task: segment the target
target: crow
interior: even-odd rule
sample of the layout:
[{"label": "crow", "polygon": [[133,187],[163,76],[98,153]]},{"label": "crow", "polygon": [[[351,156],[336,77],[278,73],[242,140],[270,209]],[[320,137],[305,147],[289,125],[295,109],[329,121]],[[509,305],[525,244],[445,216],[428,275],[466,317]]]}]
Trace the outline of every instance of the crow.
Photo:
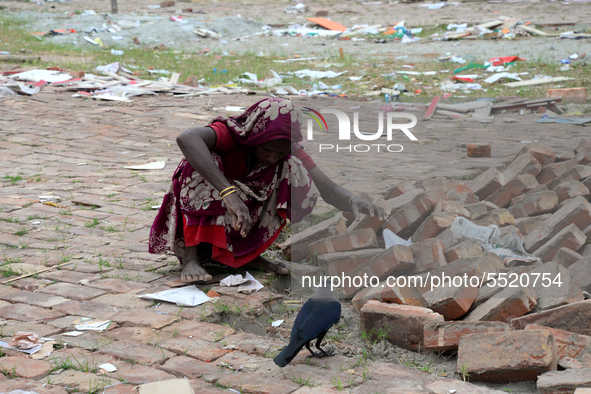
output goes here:
[{"label": "crow", "polygon": [[[327,288],[319,287],[311,298],[304,304],[295,320],[292,330],[289,344],[279,355],[274,358],[274,362],[280,367],[283,367],[292,361],[294,358],[304,346],[309,350],[312,356],[320,358],[334,355],[333,353],[327,352],[320,347],[322,340],[331,327],[339,321],[341,316],[341,305],[337,300],[335,293]],[[317,338],[316,347],[320,352],[314,352],[310,347],[310,342]]]}]

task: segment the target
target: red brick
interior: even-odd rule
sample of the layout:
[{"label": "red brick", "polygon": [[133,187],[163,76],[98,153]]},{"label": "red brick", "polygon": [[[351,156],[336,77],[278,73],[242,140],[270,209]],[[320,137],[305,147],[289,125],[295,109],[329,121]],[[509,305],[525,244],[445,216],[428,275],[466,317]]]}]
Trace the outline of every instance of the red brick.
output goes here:
[{"label": "red brick", "polygon": [[85,300],[89,300],[97,297],[101,295],[105,294],[105,292],[91,287],[85,287],[81,285],[76,285],[68,283],[62,282],[44,288],[39,290],[39,292],[61,296],[69,299],[81,301]]},{"label": "red brick", "polygon": [[241,390],[241,392],[257,394],[287,394],[291,393],[301,386],[300,385],[284,379],[276,379],[259,376],[254,380],[249,374],[241,373],[236,373],[223,376],[216,382],[225,387],[229,387],[234,389]]},{"label": "red brick", "polygon": [[4,371],[15,374],[15,377],[27,378],[37,380],[43,378],[48,375],[52,368],[49,362],[44,360],[37,360],[20,357],[2,357],[0,360],[0,368]]},{"label": "red brick", "polygon": [[369,228],[355,231],[345,234],[331,237],[317,241],[309,245],[310,251],[320,255],[328,253],[342,252],[368,248],[377,248],[377,237],[375,231]]},{"label": "red brick", "polygon": [[[448,200],[447,192],[445,188],[441,187],[430,189],[429,189],[425,191],[427,197],[431,202],[434,207],[439,201],[444,201]],[[470,192],[471,194],[471,191],[467,191]]]},{"label": "red brick", "polygon": [[460,340],[457,361],[458,371],[465,367],[472,380],[500,383],[507,382],[534,380],[541,374],[548,371],[557,370],[557,349],[554,337],[550,331],[513,331],[511,332],[481,333],[463,336]]},{"label": "red brick", "polygon": [[85,72],[81,71],[68,71],[69,75],[73,77],[71,78],[81,78],[85,76]]},{"label": "red brick", "polygon": [[281,249],[288,260],[298,261],[306,257],[310,254],[309,245],[317,240],[345,233],[347,230],[346,221],[342,214],[338,214],[332,218],[292,235],[291,238],[281,245]]},{"label": "red brick", "polygon": [[366,264],[371,259],[384,251],[384,249],[365,249],[361,250],[349,252],[330,253],[322,255],[318,257],[318,265],[325,271],[327,275],[340,275],[344,273],[346,274],[355,269]]},{"label": "red brick", "polygon": [[470,308],[479,292],[478,287],[450,286],[440,286],[431,291],[427,292],[424,296],[428,303],[431,310],[444,316],[445,320],[451,320],[456,319],[466,314]]},{"label": "red brick", "polygon": [[493,332],[505,332],[513,330],[509,324],[502,322],[476,322],[451,321],[447,322],[431,323],[424,325],[424,341],[423,345],[425,349],[432,351],[457,350],[461,338],[466,335]]},{"label": "red brick", "polygon": [[192,379],[200,378],[204,375],[219,375],[224,372],[219,366],[212,363],[205,363],[190,357],[182,356],[178,356],[170,359],[160,366],[156,366],[156,368],[163,370],[178,377],[185,377]]},{"label": "red brick", "polygon": [[469,315],[464,318],[464,321],[470,322],[485,321],[498,321],[507,322],[514,318],[523,316],[535,308],[537,304],[537,296],[533,289],[529,287],[507,287],[474,309]]},{"label": "red brick", "polygon": [[584,138],[580,138],[578,141],[576,146],[574,150],[576,154],[582,151],[588,149],[586,148],[591,148],[591,140],[589,139]]},{"label": "red brick", "polygon": [[387,276],[403,274],[414,267],[414,261],[409,247],[401,245],[395,245],[377,255],[371,259],[364,265],[357,268],[349,272],[347,276],[351,278],[351,283],[345,283],[342,287],[343,291],[346,296],[352,296],[362,288],[354,279],[366,276],[370,278],[373,276],[378,277],[380,281],[385,280]]},{"label": "red brick", "polygon": [[382,226],[389,229],[399,236],[406,239],[411,236],[414,232],[430,213],[433,207],[432,203],[423,191],[414,198],[402,208],[398,211]]},{"label": "red brick", "polygon": [[568,182],[575,181],[579,181],[588,177],[591,176],[591,166],[576,165],[571,168],[567,170],[557,177],[550,181],[546,184],[549,190],[553,190],[559,185]]},{"label": "red brick", "polygon": [[413,256],[413,259],[415,264],[412,273],[415,274],[421,273],[445,266],[447,262],[444,252],[444,245],[442,241],[432,238],[430,238],[411,245],[409,247]]},{"label": "red brick", "polygon": [[388,285],[387,281],[383,281],[376,287],[367,287],[356,294],[352,301],[353,306],[359,311],[369,301],[373,300],[386,303],[391,303],[421,307],[429,307],[423,296],[415,287],[408,283],[403,287],[392,284]]},{"label": "red brick", "polygon": [[539,174],[542,168],[542,164],[534,157],[528,154],[521,154],[516,157],[503,172],[504,179],[506,184],[518,176],[522,175],[529,174],[535,177]]},{"label": "red brick", "polygon": [[438,201],[435,205],[432,214],[447,212],[445,213],[454,213],[467,218],[470,218],[470,212],[456,201]]},{"label": "red brick", "polygon": [[558,195],[553,191],[547,191],[534,194],[526,197],[517,202],[512,204],[508,209],[515,219],[552,212],[554,210],[558,207],[559,201]]},{"label": "red brick", "polygon": [[218,344],[194,338],[192,339],[184,337],[178,337],[165,340],[159,343],[159,346],[176,354],[192,357],[205,362],[211,362],[225,355],[229,350],[222,349]]},{"label": "red brick", "polygon": [[286,345],[283,341],[271,338],[244,332],[240,332],[224,339],[227,344],[235,346],[235,350],[250,354],[254,354],[266,357],[268,354],[272,354]]},{"label": "red brick", "polygon": [[542,224],[553,215],[549,213],[547,214],[539,215],[539,216],[520,218],[516,218],[515,225],[520,231],[524,237],[528,236],[535,229]]},{"label": "red brick", "polygon": [[466,191],[460,192],[457,188],[449,189],[446,194],[448,200],[454,201],[458,202],[463,205],[470,204],[478,203],[480,200],[474,193],[470,191]]},{"label": "red brick", "polygon": [[588,324],[591,319],[591,300],[585,300],[544,311],[517,318],[511,320],[511,324],[514,329],[520,330],[524,329],[527,324],[536,324],[560,329],[584,335],[591,335],[591,326]]},{"label": "red brick", "polygon": [[95,288],[100,289],[106,291],[110,293],[138,293],[150,287],[150,284],[116,278],[109,278],[92,282],[90,285],[85,287],[86,289]]},{"label": "red brick", "polygon": [[495,168],[492,167],[485,171],[473,180],[466,185],[478,196],[481,201],[485,199],[495,192],[505,184],[505,182],[503,174]]},{"label": "red brick", "polygon": [[541,326],[534,324],[528,324],[525,328],[525,330],[548,330],[553,333],[557,345],[558,363],[560,366],[562,362],[567,362],[569,358],[577,361],[580,365],[588,368],[591,367],[591,336],[576,334],[567,331],[549,327]]},{"label": "red brick", "polygon": [[591,292],[591,257],[583,257],[582,259],[576,262],[570,266],[568,268],[572,282],[579,286],[583,291]]},{"label": "red brick", "polygon": [[491,157],[491,145],[489,144],[484,145],[472,144],[468,144],[466,145],[467,151],[467,155],[470,157]]},{"label": "red brick", "polygon": [[581,392],[582,388],[591,388],[591,368],[585,368],[581,369],[570,369],[562,371],[553,371],[545,373],[538,377],[537,384],[538,394],[570,394],[574,393],[579,394],[586,394],[586,392]]},{"label": "red brick", "polygon": [[71,315],[101,319],[109,319],[115,312],[114,307],[104,304],[91,301],[67,301],[53,307],[53,310],[63,313],[67,315]]},{"label": "red brick", "polygon": [[459,259],[464,258],[471,257],[482,253],[482,249],[479,243],[474,239],[468,239],[445,250],[445,257],[448,263]]},{"label": "red brick", "polygon": [[7,301],[13,303],[24,303],[40,307],[51,308],[51,307],[64,302],[67,301],[65,298],[36,292],[27,291],[23,290],[0,295],[0,300]]},{"label": "red brick", "polygon": [[570,224],[559,232],[553,237],[533,253],[533,254],[541,259],[545,262],[552,261],[561,248],[566,248],[575,251],[581,248],[586,242],[587,238],[581,230],[574,224]]},{"label": "red brick", "polygon": [[389,189],[388,189],[384,195],[384,199],[387,200],[392,199],[410,191],[414,189],[414,187],[412,183],[408,181],[402,181],[397,184]]},{"label": "red brick", "polygon": [[177,317],[176,315],[160,314],[150,310],[133,309],[129,310],[123,310],[117,312],[111,316],[111,320],[119,324],[129,326],[139,326],[150,327],[155,329],[159,329],[176,321]]},{"label": "red brick", "polygon": [[556,234],[569,225],[574,223],[581,230],[587,227],[591,221],[591,205],[584,198],[579,196],[567,202],[547,220],[539,226],[534,229],[526,238],[524,242],[525,250],[531,253],[539,248],[548,241]]},{"label": "red brick", "polygon": [[[537,312],[554,308],[567,304],[582,301],[584,297],[579,287],[575,283],[571,281],[569,270],[555,261],[550,261],[528,272],[530,279],[530,283],[538,298],[538,303],[532,312]],[[534,286],[533,274],[539,274],[538,279]],[[552,284],[545,278],[549,278]]]},{"label": "red brick", "polygon": [[556,159],[555,155],[556,151],[540,143],[527,144],[529,145],[524,146],[516,156],[516,157],[522,154],[526,154],[528,153],[535,158],[544,166],[554,163]]},{"label": "red brick", "polygon": [[556,163],[561,162],[570,161],[568,160],[573,160],[575,156],[575,153],[573,149],[565,148],[557,148],[556,157]]},{"label": "red brick", "polygon": [[174,356],[174,354],[158,347],[145,344],[137,343],[130,341],[117,341],[101,347],[97,353],[110,355],[122,360],[132,360],[140,364],[149,365],[156,363],[161,363]]},{"label": "red brick", "polygon": [[582,165],[587,165],[591,163],[591,148],[588,148],[584,150],[579,152],[575,157],[575,161]]},{"label": "red brick", "polygon": [[575,263],[583,258],[583,256],[576,252],[570,249],[564,247],[560,248],[554,257],[553,260],[559,263],[565,267],[568,268]]},{"label": "red brick", "polygon": [[7,320],[16,320],[26,322],[34,322],[50,320],[65,316],[64,314],[54,311],[38,307],[21,304],[12,304],[4,307],[0,309],[0,318]]},{"label": "red brick", "polygon": [[590,195],[589,190],[583,183],[576,181],[572,181],[570,182],[566,182],[559,185],[554,189],[558,197],[560,202],[579,196],[583,196],[586,197]]},{"label": "red brick", "polygon": [[475,224],[483,226],[496,225],[500,227],[511,225],[515,224],[515,220],[513,216],[507,209],[501,208],[495,210],[489,211],[475,220],[474,221]]},{"label": "red brick", "polygon": [[18,378],[12,379],[0,383],[0,392],[10,393],[14,391],[19,390],[30,391],[39,394],[67,394],[68,392],[65,388],[51,384],[47,384],[46,382],[42,381],[37,381],[29,379]]},{"label": "red brick", "polygon": [[223,339],[235,333],[235,330],[227,326],[191,320],[185,320],[163,328],[162,331],[173,333],[177,333],[180,335],[213,342],[221,337]]},{"label": "red brick", "polygon": [[165,1],[160,3],[160,7],[163,8],[167,7],[171,7],[175,5],[175,1],[173,0],[169,0],[171,1]]},{"label": "red brick", "polygon": [[423,345],[423,326],[427,323],[442,322],[444,317],[425,308],[403,305],[381,303],[376,301],[368,301],[361,310],[360,331],[369,334],[370,340],[374,340],[378,337],[378,333],[385,330],[385,339],[392,344],[411,350],[416,350]]},{"label": "red brick", "polygon": [[540,184],[545,184],[557,177],[563,173],[577,164],[576,160],[568,160],[561,162],[555,163],[545,166],[537,176],[536,178]]},{"label": "red brick", "polygon": [[451,227],[456,217],[459,215],[455,213],[443,212],[445,213],[440,213],[432,214],[423,221],[423,222],[414,233],[412,236],[413,243],[415,243],[432,238],[447,228]]},{"label": "red brick", "polygon": [[486,200],[495,204],[500,208],[506,207],[511,201],[515,197],[520,195],[539,185],[534,176],[527,174],[524,175],[520,175],[507,182],[507,183],[494,193],[487,198]]}]

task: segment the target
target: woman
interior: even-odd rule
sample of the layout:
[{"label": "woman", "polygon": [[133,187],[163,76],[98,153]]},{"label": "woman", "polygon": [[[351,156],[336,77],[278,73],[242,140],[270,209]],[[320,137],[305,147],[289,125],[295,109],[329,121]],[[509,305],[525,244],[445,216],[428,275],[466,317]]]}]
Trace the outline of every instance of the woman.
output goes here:
[{"label": "woman", "polygon": [[150,254],[173,250],[183,265],[181,279],[186,282],[207,281],[212,278],[201,265],[209,259],[234,268],[248,264],[258,267],[265,266],[280,274],[288,273],[287,266],[266,260],[260,254],[274,242],[288,219],[296,223],[312,211],[319,193],[325,201],[341,210],[354,212],[357,219],[361,210],[385,219],[385,211],[380,207],[356,196],[333,182],[320,170],[299,144],[302,140],[301,127],[303,113],[289,101],[275,98],[269,98],[256,103],[240,115],[226,118],[218,117],[212,120],[209,126],[186,130],[176,140],[185,157],[178,166],[151,230],[149,245]]}]

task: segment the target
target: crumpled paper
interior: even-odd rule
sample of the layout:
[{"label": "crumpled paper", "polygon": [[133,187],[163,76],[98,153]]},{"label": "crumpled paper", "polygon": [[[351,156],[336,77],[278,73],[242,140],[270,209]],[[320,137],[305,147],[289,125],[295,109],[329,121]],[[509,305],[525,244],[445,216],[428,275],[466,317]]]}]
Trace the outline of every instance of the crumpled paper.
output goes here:
[{"label": "crumpled paper", "polygon": [[220,281],[220,285],[229,287],[238,286],[237,292],[242,293],[249,294],[257,291],[265,287],[258,281],[247,271],[244,278],[239,274],[229,276]]},{"label": "crumpled paper", "polygon": [[32,332],[19,332],[14,335],[9,345],[16,347],[20,349],[30,349],[38,345],[38,339],[39,339],[37,334]]}]

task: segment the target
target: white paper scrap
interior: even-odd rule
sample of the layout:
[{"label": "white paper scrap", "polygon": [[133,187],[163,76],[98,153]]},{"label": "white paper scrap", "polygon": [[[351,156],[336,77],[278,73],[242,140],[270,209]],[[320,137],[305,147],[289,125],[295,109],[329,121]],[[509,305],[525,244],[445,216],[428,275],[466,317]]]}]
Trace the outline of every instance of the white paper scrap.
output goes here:
[{"label": "white paper scrap", "polygon": [[107,363],[99,365],[99,368],[104,370],[108,372],[113,372],[117,371],[117,367],[109,363]]},{"label": "white paper scrap", "polygon": [[69,331],[71,332],[67,332],[60,334],[64,336],[69,336],[76,337],[84,334],[84,332],[80,331]]},{"label": "white paper scrap", "polygon": [[124,168],[135,170],[156,170],[165,168],[166,162],[164,161],[156,161],[149,163],[140,165],[124,166]]},{"label": "white paper scrap", "polygon": [[5,342],[1,341],[0,342],[0,347],[12,350],[15,350],[23,353],[30,354],[28,355],[33,354],[40,350],[42,346],[42,344],[40,344],[32,348],[28,349],[22,349],[12,346]]},{"label": "white paper scrap", "polygon": [[271,327],[278,327],[285,321],[283,320],[275,320],[277,321],[273,321],[271,325],[273,326]]},{"label": "white paper scrap", "polygon": [[73,322],[76,329],[81,331],[83,330],[102,331],[108,328],[111,322],[110,320],[101,321],[99,320],[93,320],[90,318],[81,318]]},{"label": "white paper scrap", "polygon": [[413,244],[411,238],[407,239],[409,240],[404,240],[404,239],[398,236],[390,230],[388,229],[384,229],[383,231],[383,235],[385,243],[386,249],[396,245],[400,245],[409,246]]},{"label": "white paper scrap", "polygon": [[66,81],[72,79],[72,76],[68,74],[62,74],[58,71],[50,70],[43,70],[35,69],[16,74],[11,77],[19,80],[24,80],[34,82],[38,82],[42,80],[49,83],[60,82]]},{"label": "white paper scrap", "polygon": [[246,273],[244,278],[239,274],[229,276],[220,281],[220,285],[229,287],[239,285],[237,292],[241,292],[247,294],[258,291],[264,287],[261,283],[254,278],[248,271]]},{"label": "white paper scrap", "polygon": [[185,287],[162,291],[157,293],[140,295],[138,296],[139,298],[156,300],[174,303],[180,306],[196,306],[204,303],[210,300],[208,296],[194,285],[190,285]]}]

